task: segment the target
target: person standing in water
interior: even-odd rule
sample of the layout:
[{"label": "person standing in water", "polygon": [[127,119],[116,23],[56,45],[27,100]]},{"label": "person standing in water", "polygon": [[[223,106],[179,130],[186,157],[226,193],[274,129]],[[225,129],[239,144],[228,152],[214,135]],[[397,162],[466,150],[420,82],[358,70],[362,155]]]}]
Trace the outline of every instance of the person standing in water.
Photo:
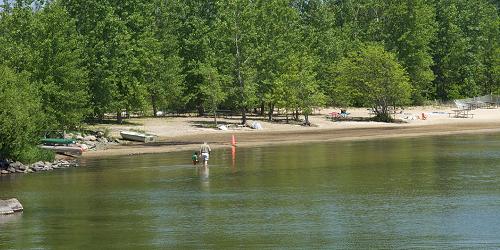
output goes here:
[{"label": "person standing in water", "polygon": [[197,164],[199,161],[198,156],[198,152],[194,152],[192,156],[193,165],[197,165]]},{"label": "person standing in water", "polygon": [[208,142],[205,142],[201,145],[200,150],[201,158],[202,158],[204,166],[207,166],[209,158],[209,157],[211,150],[210,146],[206,143]]}]

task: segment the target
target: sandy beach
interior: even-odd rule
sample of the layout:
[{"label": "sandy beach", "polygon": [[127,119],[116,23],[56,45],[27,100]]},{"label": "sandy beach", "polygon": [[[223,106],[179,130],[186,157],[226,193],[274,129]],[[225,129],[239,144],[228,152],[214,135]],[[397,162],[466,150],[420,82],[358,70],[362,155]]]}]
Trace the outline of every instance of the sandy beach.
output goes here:
[{"label": "sandy beach", "polygon": [[[259,130],[238,126],[240,122],[239,117],[218,118],[218,122],[228,125],[228,130],[221,130],[207,127],[214,119],[209,117],[173,117],[151,118],[137,118],[129,119],[127,124],[121,125],[94,125],[94,129],[109,129],[114,137],[119,137],[120,130],[141,130],[158,135],[159,143],[148,144],[134,143],[109,147],[104,150],[85,152],[83,156],[88,158],[140,154],[158,153],[189,150],[197,150],[201,142],[206,141],[214,148],[230,147],[233,134],[238,147],[246,147],[273,144],[292,143],[300,143],[328,141],[363,140],[400,137],[412,137],[478,133],[491,133],[500,132],[500,109],[478,109],[470,111],[472,118],[453,118],[453,107],[429,107],[408,107],[394,117],[403,121],[402,123],[361,122],[355,121],[334,121],[328,118],[331,112],[339,112],[341,109],[333,108],[318,110],[309,118],[313,126],[305,126],[284,123],[284,121],[276,122],[268,122],[260,117],[249,117],[249,123],[256,121],[262,124],[263,129]],[[365,108],[349,108],[350,117],[369,117],[369,111]],[[427,119],[422,119],[422,113]],[[281,115],[278,119],[284,119]]]}]

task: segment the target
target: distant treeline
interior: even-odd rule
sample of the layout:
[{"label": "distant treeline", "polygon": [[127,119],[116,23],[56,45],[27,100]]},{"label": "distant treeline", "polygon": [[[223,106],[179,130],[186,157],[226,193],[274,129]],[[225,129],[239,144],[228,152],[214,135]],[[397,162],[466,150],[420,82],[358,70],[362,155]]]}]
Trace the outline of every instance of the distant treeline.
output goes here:
[{"label": "distant treeline", "polygon": [[[387,52],[380,60],[395,58],[397,64],[389,67],[399,70],[395,81],[408,81],[411,104],[421,104],[428,100],[447,100],[500,92],[500,39],[499,2],[492,0],[216,0],[20,0],[0,1],[0,113],[3,127],[8,119],[12,120],[12,132],[25,125],[24,130],[71,128],[88,119],[100,119],[111,113],[120,120],[123,112],[145,112],[154,116],[159,111],[195,111],[202,113],[218,109],[231,110],[245,115],[249,111],[261,112],[272,118],[274,109],[285,109],[295,114],[309,112],[312,107],[326,105],[365,104],[359,98],[373,91],[360,89],[354,94],[340,86],[343,80],[351,82],[374,78],[370,75],[359,76],[354,74],[378,74],[376,66],[369,73],[362,68],[347,76],[338,70],[348,71],[357,63],[356,54],[373,55],[369,50]],[[35,120],[37,124],[31,125],[25,119]],[[345,63],[338,63],[346,57],[351,58]]]}]

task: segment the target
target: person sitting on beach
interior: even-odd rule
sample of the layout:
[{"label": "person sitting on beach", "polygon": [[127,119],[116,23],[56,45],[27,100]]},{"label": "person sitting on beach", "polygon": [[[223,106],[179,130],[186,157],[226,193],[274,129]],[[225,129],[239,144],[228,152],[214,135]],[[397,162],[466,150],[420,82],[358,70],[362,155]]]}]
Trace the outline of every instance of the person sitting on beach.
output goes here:
[{"label": "person sitting on beach", "polygon": [[198,156],[198,152],[194,152],[192,156],[193,165],[197,165],[198,161],[199,163]]},{"label": "person sitting on beach", "polygon": [[210,146],[206,143],[208,142],[205,142],[201,145],[200,150],[200,151],[203,162],[206,167],[207,163],[208,165],[209,155],[211,151],[211,149]]},{"label": "person sitting on beach", "polygon": [[351,113],[348,113],[346,109],[341,109],[340,116],[341,114],[341,117],[345,118]]}]

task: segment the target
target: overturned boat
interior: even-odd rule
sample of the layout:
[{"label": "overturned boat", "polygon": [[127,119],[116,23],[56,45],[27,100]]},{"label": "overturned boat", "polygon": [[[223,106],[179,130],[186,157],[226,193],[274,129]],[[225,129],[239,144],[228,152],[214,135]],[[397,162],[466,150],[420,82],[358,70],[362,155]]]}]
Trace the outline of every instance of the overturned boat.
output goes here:
[{"label": "overturned boat", "polygon": [[120,134],[122,138],[126,140],[137,141],[146,143],[150,143],[157,142],[158,138],[156,135],[152,134],[143,133],[132,131],[120,131]]},{"label": "overturned boat", "polygon": [[83,148],[78,146],[70,146],[44,145],[40,145],[39,148],[50,150],[56,153],[71,156],[81,156],[83,152]]}]

